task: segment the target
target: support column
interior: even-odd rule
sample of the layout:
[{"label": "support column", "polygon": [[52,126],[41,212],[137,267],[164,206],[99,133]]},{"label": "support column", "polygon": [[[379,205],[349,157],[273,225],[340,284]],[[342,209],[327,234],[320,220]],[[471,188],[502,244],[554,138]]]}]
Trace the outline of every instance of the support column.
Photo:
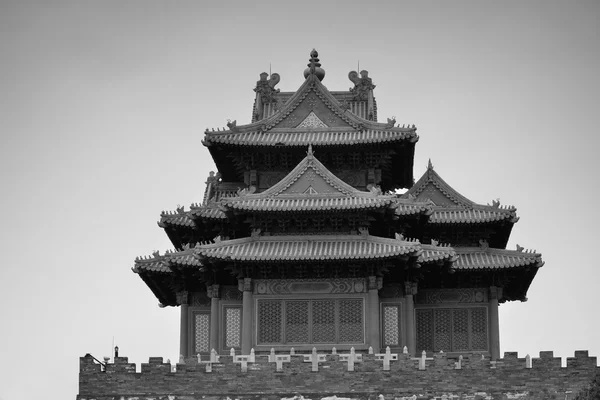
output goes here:
[{"label": "support column", "polygon": [[405,322],[406,326],[406,346],[410,355],[414,357],[417,351],[416,346],[415,312],[414,305],[414,296],[417,292],[417,284],[412,282],[405,282],[404,299]]},{"label": "support column", "polygon": [[209,351],[216,350],[218,353],[219,349],[219,304],[220,300],[219,291],[219,285],[213,285],[209,287],[207,289],[208,294],[211,299],[211,307],[210,330],[210,338]]},{"label": "support column", "polygon": [[375,353],[381,353],[380,336],[379,304],[378,284],[378,280],[376,276],[368,276],[368,313],[367,338],[368,342],[373,349]]},{"label": "support column", "polygon": [[489,305],[489,309],[490,323],[489,321],[490,333],[489,335],[490,339],[490,349],[491,359],[494,361],[500,359],[499,326],[499,315],[498,311],[499,301],[502,297],[502,288],[498,287],[492,286],[489,291],[490,296]]},{"label": "support column", "polygon": [[181,291],[176,294],[177,298],[177,301],[180,305],[180,348],[179,352],[181,356],[188,357],[189,355],[189,324],[188,301],[188,291]]},{"label": "support column", "polygon": [[238,280],[238,288],[243,291],[242,324],[242,344],[241,353],[244,355],[249,355],[252,347],[252,339],[253,307],[252,284],[251,278],[246,278]]}]

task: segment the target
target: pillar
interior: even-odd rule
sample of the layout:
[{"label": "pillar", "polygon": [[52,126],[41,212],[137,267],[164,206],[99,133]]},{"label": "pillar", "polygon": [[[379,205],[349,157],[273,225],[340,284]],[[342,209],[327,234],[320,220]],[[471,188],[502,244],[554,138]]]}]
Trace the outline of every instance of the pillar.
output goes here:
[{"label": "pillar", "polygon": [[180,348],[179,352],[181,356],[188,357],[189,355],[189,350],[188,346],[189,342],[189,324],[188,301],[188,291],[177,292],[177,301],[180,305]]},{"label": "pillar", "polygon": [[499,315],[498,311],[499,301],[502,297],[502,288],[491,286],[489,292],[490,295],[489,306],[490,313],[489,311],[490,320],[489,324],[490,330],[490,349],[491,359],[494,361],[500,359],[499,326]]},{"label": "pillar", "polygon": [[209,351],[212,351],[214,348],[218,353],[219,349],[219,303],[220,299],[219,292],[219,285],[213,285],[208,288],[208,294],[211,299],[211,306],[210,329],[210,338]]},{"label": "pillar", "polygon": [[414,357],[417,353],[416,344],[415,313],[414,304],[414,296],[417,292],[417,284],[412,282],[405,282],[404,301],[405,320],[406,330],[406,346],[410,355]]},{"label": "pillar", "polygon": [[249,355],[252,347],[252,334],[253,310],[252,282],[251,278],[245,278],[238,281],[238,287],[243,290],[242,321],[242,344],[241,353],[244,355]]},{"label": "pillar", "polygon": [[380,330],[379,307],[378,281],[376,276],[368,276],[368,315],[367,336],[368,342],[373,349],[375,353],[379,353],[381,351],[380,340]]}]

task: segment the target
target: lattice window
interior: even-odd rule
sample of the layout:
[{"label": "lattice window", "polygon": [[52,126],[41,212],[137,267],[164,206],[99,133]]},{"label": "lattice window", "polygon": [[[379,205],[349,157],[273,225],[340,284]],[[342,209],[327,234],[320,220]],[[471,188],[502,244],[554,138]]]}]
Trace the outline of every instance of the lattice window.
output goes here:
[{"label": "lattice window", "polygon": [[416,310],[416,321],[417,345],[418,351],[426,350],[431,351],[488,351],[488,332],[487,309],[483,307],[476,308],[454,308],[424,309],[420,308]]},{"label": "lattice window", "polygon": [[399,327],[400,317],[400,311],[398,305],[390,305],[388,306],[383,306],[383,346],[400,346],[400,331]]},{"label": "lattice window", "polygon": [[452,326],[452,349],[455,351],[462,351],[469,350],[469,309],[456,309],[451,311],[453,315]]},{"label": "lattice window", "polygon": [[433,350],[436,351],[442,350],[445,351],[450,351],[451,347],[451,310],[447,309],[435,309],[434,312],[434,343]]},{"label": "lattice window", "polygon": [[345,164],[345,158],[344,154],[340,153],[332,153],[331,156],[331,160],[332,164],[335,169],[339,169],[343,167]]},{"label": "lattice window", "polygon": [[196,313],[194,319],[194,324],[195,342],[194,353],[200,353],[209,352],[210,322],[210,315],[207,313]]},{"label": "lattice window", "polygon": [[340,334],[340,343],[347,343],[362,342],[364,337],[363,332],[363,325],[362,300],[341,300],[339,304]]},{"label": "lattice window", "polygon": [[309,341],[309,316],[308,312],[309,306],[309,301],[288,301],[285,308],[286,314],[286,322],[285,326],[286,332],[286,343],[305,343]]},{"label": "lattice window", "polygon": [[334,301],[326,300],[321,301],[313,301],[312,306],[313,326],[312,333],[313,343],[335,343],[336,339],[335,312],[335,305]]},{"label": "lattice window", "polygon": [[236,348],[241,348],[241,331],[242,309],[239,307],[226,307],[225,310],[225,349]]},{"label": "lattice window", "polygon": [[342,218],[338,218],[332,217],[330,220],[332,229],[337,231],[341,230],[341,229],[343,225],[343,220]]},{"label": "lattice window", "polygon": [[416,332],[417,352],[421,352],[423,350],[433,350],[433,309],[415,309],[416,319]]},{"label": "lattice window", "polygon": [[323,230],[323,229],[325,225],[325,218],[321,217],[313,217],[312,219],[313,227],[317,230]]},{"label": "lattice window", "polygon": [[315,300],[259,300],[258,302],[258,344],[272,344],[349,343],[364,344],[364,322],[363,299]]},{"label": "lattice window", "polygon": [[471,338],[472,342],[471,344],[473,350],[488,350],[488,343],[487,326],[488,326],[486,309],[482,308],[474,308],[471,312]]},{"label": "lattice window", "polygon": [[281,301],[265,301],[258,301],[258,323],[259,327],[258,334],[258,343],[278,343],[282,342],[282,305]]}]

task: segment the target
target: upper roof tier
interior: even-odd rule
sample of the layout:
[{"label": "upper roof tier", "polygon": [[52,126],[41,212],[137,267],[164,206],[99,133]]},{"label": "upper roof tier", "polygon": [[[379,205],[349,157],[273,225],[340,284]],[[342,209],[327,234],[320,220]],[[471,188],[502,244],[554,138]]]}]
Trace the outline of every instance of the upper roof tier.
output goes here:
[{"label": "upper roof tier", "polygon": [[414,143],[419,140],[415,126],[400,126],[391,118],[385,124],[364,118],[351,111],[348,104],[343,104],[328,90],[315,75],[310,75],[297,91],[277,110],[270,116],[249,124],[238,126],[236,121],[227,123],[228,129],[206,130],[203,143],[207,146],[218,143],[231,145],[250,146],[300,146],[305,147],[309,144],[316,146],[325,146],[367,144],[403,141]]},{"label": "upper roof tier", "polygon": [[[250,229],[250,221],[245,216],[262,216],[266,218],[288,218],[295,213],[297,218],[302,214],[319,214],[321,219],[326,213],[337,220],[338,233],[349,233],[357,229],[359,217],[355,222],[357,226],[351,224],[349,214],[365,216],[363,223],[367,224],[368,218],[365,214],[373,212],[381,214],[382,220],[399,221],[427,219],[432,212],[431,202],[400,198],[394,194],[383,194],[378,186],[371,185],[367,191],[359,190],[343,181],[325,167],[317,158],[309,145],[306,155],[295,168],[278,182],[263,192],[255,193],[255,187],[229,192],[222,196],[218,189],[219,177],[213,174],[207,180],[207,192],[203,205],[191,205],[189,212],[180,207],[174,212],[163,212],[158,225],[164,229],[176,248],[180,248],[186,243],[211,240],[222,230],[231,228],[235,230],[234,236],[242,235]],[[291,227],[288,223],[286,229],[306,231],[307,226],[297,226],[296,222]],[[324,225],[317,229],[324,229]]]},{"label": "upper roof tier", "polygon": [[208,147],[220,173],[225,181],[243,181],[243,172],[231,159],[244,154],[276,149],[280,152],[294,154],[310,145],[322,152],[346,151],[350,148],[360,152],[376,151],[382,147],[392,152],[391,161],[387,167],[390,173],[384,173],[382,185],[384,190],[411,186],[413,182],[412,169],[414,154],[414,144],[419,140],[415,126],[398,126],[393,118],[384,123],[378,123],[376,117],[376,106],[373,92],[374,86],[366,71],[349,73],[349,77],[355,86],[346,92],[330,92],[321,82],[319,72],[312,57],[304,82],[295,93],[282,93],[274,87],[280,81],[279,74],[274,74],[267,80],[267,74],[263,73],[255,89],[256,95],[252,123],[238,126],[236,121],[228,122],[227,128],[205,131],[203,144]]}]

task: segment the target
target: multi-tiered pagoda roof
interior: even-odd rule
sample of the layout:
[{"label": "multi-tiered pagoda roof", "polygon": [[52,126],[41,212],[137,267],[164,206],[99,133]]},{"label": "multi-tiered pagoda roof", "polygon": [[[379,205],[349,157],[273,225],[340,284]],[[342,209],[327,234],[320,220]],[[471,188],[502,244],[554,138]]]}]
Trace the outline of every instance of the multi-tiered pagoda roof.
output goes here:
[{"label": "multi-tiered pagoda roof", "polygon": [[496,200],[490,205],[477,204],[465,197],[443,180],[430,163],[422,177],[414,184],[413,163],[415,145],[419,138],[415,126],[399,126],[393,118],[384,123],[377,122],[377,106],[373,92],[374,86],[366,71],[349,73],[354,86],[349,91],[331,92],[321,83],[324,74],[314,51],[305,75],[305,81],[296,92],[282,92],[274,88],[280,80],[279,74],[262,74],[257,84],[251,122],[245,126],[229,121],[227,129],[207,130],[203,142],[208,148],[219,172],[209,174],[203,201],[161,214],[158,225],[165,230],[175,249],[136,259],[134,268],[164,306],[182,305],[180,293],[202,293],[215,285],[236,286],[245,279],[278,280],[377,278],[381,289],[405,286],[404,296],[412,296],[410,286],[414,284],[423,290],[490,288],[499,302],[526,299],[527,291],[542,261],[538,252],[505,249],[513,226],[518,220],[515,207],[501,206]]}]

